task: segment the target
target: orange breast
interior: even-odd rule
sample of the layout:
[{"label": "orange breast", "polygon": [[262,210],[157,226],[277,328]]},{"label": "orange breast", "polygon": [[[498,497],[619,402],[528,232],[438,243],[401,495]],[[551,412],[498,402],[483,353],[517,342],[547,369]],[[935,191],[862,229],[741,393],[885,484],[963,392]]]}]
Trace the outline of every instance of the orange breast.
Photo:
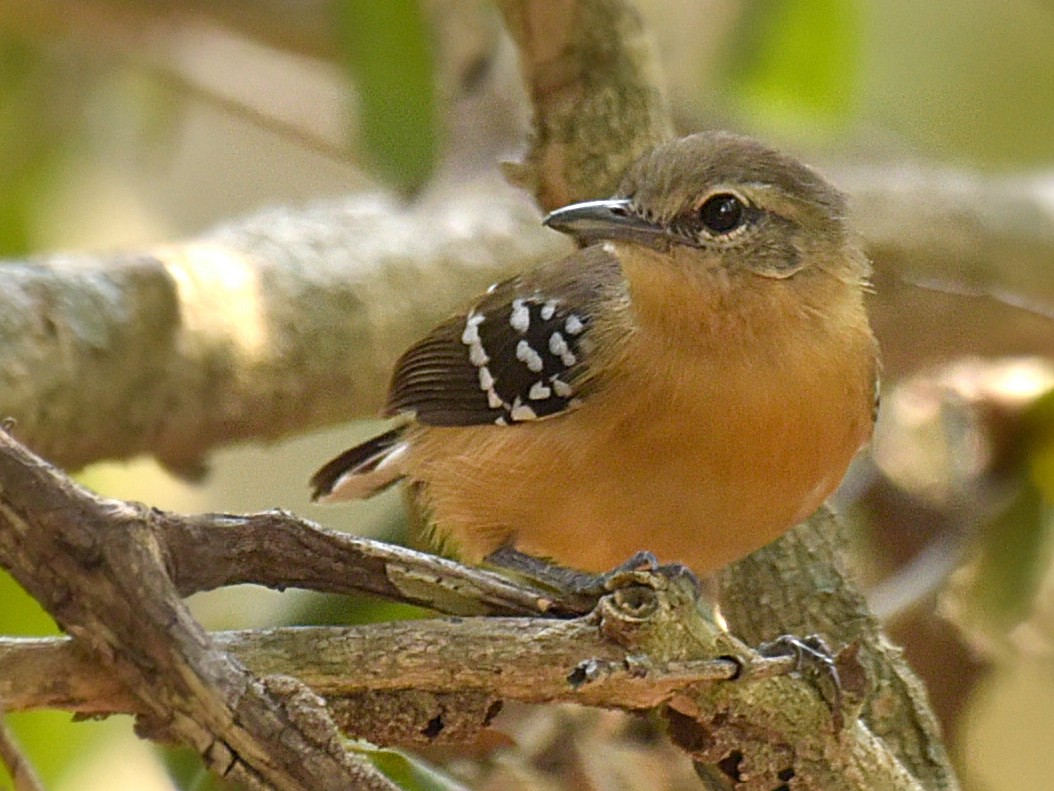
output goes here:
[{"label": "orange breast", "polygon": [[425,497],[441,536],[451,541],[467,559],[478,561],[504,543],[585,571],[606,571],[643,549],[654,551],[663,561],[680,561],[703,575],[761,547],[810,514],[839,483],[853,455],[870,434],[871,355],[869,334],[850,340],[868,347],[814,355],[806,348],[797,360],[736,355],[721,360],[652,355],[664,364],[612,379],[572,413],[536,423],[509,427],[423,428],[414,440],[407,469],[410,477],[425,482]]}]

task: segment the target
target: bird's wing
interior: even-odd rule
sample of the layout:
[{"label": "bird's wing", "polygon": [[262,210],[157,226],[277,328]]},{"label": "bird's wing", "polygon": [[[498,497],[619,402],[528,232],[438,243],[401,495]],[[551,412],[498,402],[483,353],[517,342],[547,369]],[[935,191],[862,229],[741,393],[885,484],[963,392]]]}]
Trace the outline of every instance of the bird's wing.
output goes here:
[{"label": "bird's wing", "polygon": [[597,245],[494,286],[470,310],[443,323],[405,353],[396,364],[387,403],[387,414],[414,413],[419,422],[431,426],[509,425],[562,414],[588,395],[589,365],[597,307],[604,301],[619,296],[623,281],[617,259],[602,246]]}]

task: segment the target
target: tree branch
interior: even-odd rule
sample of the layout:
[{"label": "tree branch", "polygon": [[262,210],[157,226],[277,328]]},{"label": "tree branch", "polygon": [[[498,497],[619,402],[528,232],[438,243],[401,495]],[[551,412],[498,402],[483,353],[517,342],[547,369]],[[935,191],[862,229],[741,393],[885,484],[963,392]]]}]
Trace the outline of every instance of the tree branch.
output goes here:
[{"label": "tree branch", "polygon": [[[508,188],[489,181],[438,194],[407,209],[380,195],[362,195],[297,211],[276,209],[226,226],[193,241],[140,256],[55,258],[0,264],[0,414],[15,417],[23,440],[57,463],[72,469],[99,459],[151,454],[172,468],[193,473],[210,448],[248,439],[270,440],[376,412],[392,360],[418,336],[499,277],[570,250],[568,242],[540,227],[537,214]],[[886,170],[856,171],[851,184],[872,184],[854,203],[875,260],[877,291],[871,311],[892,376],[940,357],[969,353],[1054,355],[1051,319],[1001,300],[1010,292],[1042,309],[1054,304],[1048,269],[1054,254],[1054,226],[1037,183],[1017,189],[988,180],[970,181],[967,193],[932,172],[893,183]],[[905,278],[946,281],[995,296],[975,297],[928,292],[907,284]],[[907,184],[917,184],[910,204],[928,207],[916,225],[896,205]],[[1011,225],[1007,217],[1025,215],[1029,221]]]},{"label": "tree branch", "polygon": [[213,772],[252,788],[299,789],[394,789],[372,766],[344,751],[331,720],[317,712],[305,715],[301,696],[292,691],[283,697],[247,672],[242,665],[215,646],[191,616],[164,571],[156,537],[131,505],[92,498],[12,440],[6,432],[0,432],[0,562],[82,647],[137,699],[139,731],[159,740],[173,740],[194,748]]},{"label": "tree branch", "polygon": [[[848,569],[844,530],[827,508],[783,537],[720,572],[722,610],[733,632],[748,642],[765,642],[784,634],[819,634],[837,645],[859,644],[859,658],[872,689],[864,698],[863,720],[874,735],[887,742],[896,756],[926,790],[949,791],[959,788],[923,685],[902,656],[902,652],[887,640]],[[758,606],[758,591],[764,591],[764,606]]]},{"label": "tree branch", "polygon": [[[82,711],[129,711],[136,714],[141,734],[193,745],[214,771],[254,786],[284,788],[382,788],[384,782],[352,762],[336,740],[333,723],[317,694],[327,696],[341,725],[359,735],[380,733],[404,741],[434,741],[448,722],[460,737],[486,725],[500,700],[567,701],[637,710],[665,707],[675,741],[700,760],[714,765],[732,752],[745,758],[753,777],[774,782],[792,773],[808,787],[828,789],[911,788],[913,782],[887,745],[855,718],[853,701],[861,697],[853,651],[839,656],[851,723],[842,738],[832,738],[832,713],[809,681],[784,675],[796,665],[789,660],[764,660],[702,616],[693,586],[684,579],[630,571],[588,616],[564,621],[495,618],[386,624],[344,629],[295,629],[208,637],[190,616],[165,568],[176,576],[204,557],[193,545],[209,517],[183,518],[92,495],[0,432],[0,561],[74,638],[74,642],[18,640],[0,644],[0,680],[0,703],[9,708],[56,704]],[[342,547],[323,531],[278,512],[256,522],[219,515],[210,545],[221,564],[232,558],[238,570],[228,581],[251,581],[261,559],[253,544],[267,541],[266,525],[279,527],[280,547],[315,534],[332,558],[342,550],[372,572],[348,576],[376,593],[379,557],[353,541]],[[327,573],[304,575],[299,563],[286,563],[259,575],[277,587],[320,580],[328,589]],[[438,600],[450,592],[449,579],[420,576],[408,592],[414,602]],[[222,581],[212,572],[184,574],[180,587],[211,586]],[[447,578],[476,579],[481,572],[435,563]],[[553,609],[544,596],[528,600],[539,609]],[[402,599],[398,583],[381,592]],[[494,580],[480,587],[489,598]]]},{"label": "tree branch", "polygon": [[4,717],[4,707],[0,702],[0,761],[4,766],[12,780],[15,791],[43,791],[43,786],[35,771],[21,750],[13,734],[7,726]]},{"label": "tree branch", "polygon": [[406,209],[380,194],[361,195],[295,212],[274,210],[215,231],[196,240],[143,255],[96,259],[62,257],[0,266],[0,414],[16,418],[21,436],[39,452],[72,469],[94,460],[151,453],[172,468],[193,473],[208,448],[249,438],[272,439],[377,411],[391,361],[418,336],[507,269],[530,266],[568,249],[567,241],[539,226],[536,213],[507,187],[497,192],[492,185],[467,188]]},{"label": "tree branch", "polygon": [[568,615],[585,613],[580,602],[554,591],[544,595],[500,575],[413,550],[329,530],[281,510],[243,516],[224,514],[184,516],[151,509],[140,514],[161,539],[166,566],[179,593],[183,596],[232,584],[253,583],[281,590],[296,587],[330,593],[364,592],[454,615]]},{"label": "tree branch", "polygon": [[628,0],[595,0],[591,2],[552,2],[548,0],[501,0],[499,6],[520,54],[521,68],[534,111],[534,135],[526,163],[506,169],[513,181],[534,194],[545,212],[576,201],[611,195],[627,167],[644,152],[673,134],[668,109],[651,44],[635,6]]},{"label": "tree branch", "polygon": [[[493,699],[506,699],[529,703],[566,702],[640,710],[658,707],[672,694],[702,683],[730,680],[741,672],[738,663],[722,658],[672,662],[635,670],[625,651],[599,634],[595,617],[564,621],[536,618],[451,619],[397,622],[348,627],[294,627],[210,634],[217,647],[235,657],[257,676],[294,675],[330,702],[367,693],[425,690],[435,693],[481,692]],[[67,638],[2,638],[0,644],[0,704],[12,712],[47,707],[94,714],[141,713],[141,703],[116,683],[111,674]],[[792,658],[755,659],[749,671],[753,680],[786,674],[795,664]],[[583,679],[579,685],[568,683],[577,670]],[[358,726],[363,732],[375,722]]]}]

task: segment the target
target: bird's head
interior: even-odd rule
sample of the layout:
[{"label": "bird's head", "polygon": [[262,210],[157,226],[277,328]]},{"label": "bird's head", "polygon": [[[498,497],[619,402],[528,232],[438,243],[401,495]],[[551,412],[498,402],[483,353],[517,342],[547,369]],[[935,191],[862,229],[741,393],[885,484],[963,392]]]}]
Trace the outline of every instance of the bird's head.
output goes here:
[{"label": "bird's head", "polygon": [[742,275],[784,280],[806,272],[823,272],[855,285],[867,279],[868,265],[845,226],[845,197],[807,166],[752,139],[724,132],[699,133],[660,145],[637,160],[626,173],[614,198],[570,205],[552,212],[544,221],[548,226],[585,242],[609,241],[619,245],[638,245],[669,254],[689,267],[737,279]]}]

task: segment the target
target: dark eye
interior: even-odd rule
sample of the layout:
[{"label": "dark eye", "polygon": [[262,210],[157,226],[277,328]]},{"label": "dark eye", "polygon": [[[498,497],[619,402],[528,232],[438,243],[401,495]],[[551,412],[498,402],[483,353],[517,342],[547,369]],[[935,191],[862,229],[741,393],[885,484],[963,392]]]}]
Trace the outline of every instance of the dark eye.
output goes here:
[{"label": "dark eye", "polygon": [[744,204],[737,196],[729,193],[719,193],[708,198],[699,209],[699,218],[705,228],[713,234],[719,235],[728,233],[742,225],[745,219],[746,211]]}]

